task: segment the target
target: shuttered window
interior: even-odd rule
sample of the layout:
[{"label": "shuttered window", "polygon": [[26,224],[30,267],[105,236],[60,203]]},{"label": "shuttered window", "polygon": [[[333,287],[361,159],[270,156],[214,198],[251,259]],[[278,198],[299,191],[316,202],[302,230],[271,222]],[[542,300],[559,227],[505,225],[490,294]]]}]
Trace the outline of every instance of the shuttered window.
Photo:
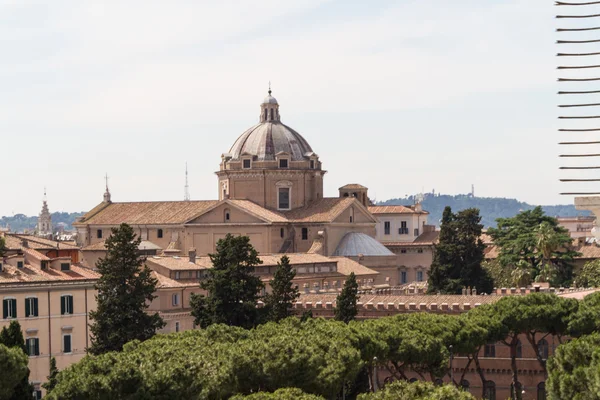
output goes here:
[{"label": "shuttered window", "polygon": [[25,299],[25,317],[37,317],[38,315],[38,299],[34,297],[30,297]]},{"label": "shuttered window", "polygon": [[16,299],[3,299],[3,319],[17,318],[17,304]]},{"label": "shuttered window", "polygon": [[27,352],[29,356],[39,356],[40,352],[39,351],[39,339],[37,338],[28,338],[26,341]]},{"label": "shuttered window", "polygon": [[62,295],[61,298],[61,315],[64,315],[73,314],[73,296],[71,295]]},{"label": "shuttered window", "polygon": [[64,335],[63,336],[63,352],[66,353],[71,353],[72,351],[71,340],[71,336],[70,334],[66,334]]}]

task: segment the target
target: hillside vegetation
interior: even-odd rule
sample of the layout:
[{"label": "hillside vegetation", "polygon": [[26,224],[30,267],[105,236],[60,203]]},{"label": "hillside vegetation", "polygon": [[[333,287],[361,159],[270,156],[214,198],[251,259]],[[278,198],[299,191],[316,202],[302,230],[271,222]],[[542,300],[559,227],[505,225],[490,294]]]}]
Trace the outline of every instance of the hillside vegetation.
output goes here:
[{"label": "hillside vegetation", "polygon": [[[496,227],[496,218],[502,218],[513,217],[521,211],[531,210],[537,206],[516,200],[517,199],[499,198],[473,197],[469,195],[434,195],[430,193],[426,194],[422,204],[424,210],[431,212],[427,222],[439,226],[443,211],[446,206],[450,206],[453,212],[459,211],[469,208],[479,208],[484,227]],[[590,215],[589,212],[575,209],[574,205],[549,205],[541,207],[546,215],[557,217],[558,216],[562,217],[582,215]],[[414,195],[406,198],[398,198],[376,203],[379,205],[413,205],[415,201]]]},{"label": "hillside vegetation", "polygon": [[[34,231],[36,227],[38,218],[37,216],[27,216],[23,214],[16,214],[13,216],[5,216],[0,218],[0,227],[2,228],[9,227],[12,232],[22,233],[26,231]],[[59,223],[64,223],[66,230],[72,230],[72,224],[75,220],[77,218],[85,214],[82,212],[76,212],[72,213],[62,212],[55,212],[51,214],[53,226],[55,231]]]}]

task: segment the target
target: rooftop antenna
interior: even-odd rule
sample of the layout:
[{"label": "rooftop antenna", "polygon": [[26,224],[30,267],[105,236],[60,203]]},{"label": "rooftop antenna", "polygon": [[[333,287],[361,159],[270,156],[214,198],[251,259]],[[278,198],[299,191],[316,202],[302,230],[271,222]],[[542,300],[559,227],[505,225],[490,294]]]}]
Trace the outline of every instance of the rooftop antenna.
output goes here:
[{"label": "rooftop antenna", "polygon": [[268,93],[270,96],[272,92],[271,89],[271,83],[269,80],[269,88]]},{"label": "rooftop antenna", "polygon": [[46,187],[44,187],[44,194],[43,201],[46,202],[47,200]]},{"label": "rooftop antenna", "polygon": [[184,197],[184,201],[190,201],[190,197],[188,181],[188,172],[187,161],[186,163],[185,174],[185,178]]}]

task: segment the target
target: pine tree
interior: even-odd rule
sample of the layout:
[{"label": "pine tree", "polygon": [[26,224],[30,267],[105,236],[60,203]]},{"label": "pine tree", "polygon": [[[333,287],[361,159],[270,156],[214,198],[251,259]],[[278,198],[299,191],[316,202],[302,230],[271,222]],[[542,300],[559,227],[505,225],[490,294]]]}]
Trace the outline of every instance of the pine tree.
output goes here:
[{"label": "pine tree", "polygon": [[41,386],[46,390],[46,394],[48,394],[53,390],[57,383],[57,376],[59,372],[56,366],[56,361],[55,357],[51,357],[50,360],[50,367],[49,374],[47,378],[47,382],[46,382]]},{"label": "pine tree", "polygon": [[359,298],[358,293],[358,284],[354,273],[352,271],[350,275],[347,279],[341,292],[337,297],[336,301],[335,316],[335,320],[341,321],[348,323],[355,318],[358,313],[357,304]]},{"label": "pine tree", "polygon": [[258,324],[259,314],[256,306],[264,285],[258,277],[254,275],[254,268],[263,262],[258,258],[258,253],[250,243],[250,239],[246,236],[234,236],[228,233],[225,238],[217,242],[216,253],[209,255],[213,266],[208,272],[208,278],[199,285],[207,292],[206,296],[202,295],[192,295],[190,303],[192,314],[195,318],[195,324],[204,328],[212,324],[219,323],[247,328],[252,328]]},{"label": "pine tree", "polygon": [[450,207],[446,207],[443,214],[438,244],[435,246],[434,257],[429,273],[428,290],[432,293],[438,292],[452,294],[459,294],[464,287],[476,288],[480,293],[490,293],[493,288],[493,282],[488,272],[482,267],[485,245],[480,238],[483,226],[480,224],[481,218],[478,210],[473,208],[464,210],[454,214]]},{"label": "pine tree", "polygon": [[[8,327],[4,327],[0,333],[0,343],[7,347],[12,348],[16,347],[19,348],[27,355],[27,350],[23,334],[19,322],[12,320]],[[26,374],[22,381],[14,389],[13,395],[11,396],[9,400],[14,400],[33,399],[33,387],[29,382],[29,377],[30,371],[28,369]]]},{"label": "pine tree", "polygon": [[148,339],[155,335],[156,331],[166,325],[157,312],[149,315],[146,311],[149,303],[155,298],[157,280],[151,276],[151,272],[137,252],[141,239],[137,238],[131,226],[124,224],[117,228],[113,228],[111,234],[106,241],[107,254],[106,258],[98,260],[96,267],[102,275],[95,286],[98,291],[97,300],[97,310],[90,312],[92,340],[92,344],[88,352],[95,355],[101,354],[111,351],[120,351],[127,342],[137,339],[143,341]]},{"label": "pine tree", "polygon": [[300,295],[298,289],[292,282],[297,272],[291,267],[289,258],[284,255],[279,262],[273,278],[270,282],[272,293],[265,295],[265,308],[267,312],[267,320],[276,322],[286,318],[293,314],[292,309],[295,302]]}]

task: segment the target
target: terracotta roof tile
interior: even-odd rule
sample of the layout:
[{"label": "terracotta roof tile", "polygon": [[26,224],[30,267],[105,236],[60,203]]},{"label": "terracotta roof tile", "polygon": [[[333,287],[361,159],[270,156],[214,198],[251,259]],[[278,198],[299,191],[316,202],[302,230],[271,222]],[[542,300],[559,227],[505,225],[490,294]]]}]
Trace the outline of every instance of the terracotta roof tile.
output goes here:
[{"label": "terracotta roof tile", "polygon": [[18,234],[20,235],[15,235],[16,237],[27,240],[30,248],[45,248],[54,249],[73,250],[77,250],[78,248],[77,246],[72,244],[53,240],[42,238],[36,236],[30,235],[22,235]]},{"label": "terracotta roof tile", "polygon": [[218,203],[215,199],[205,201],[190,201],[136,202],[112,203],[91,211],[84,215],[82,219],[74,224],[107,225],[118,225],[122,223],[134,224],[182,224],[192,219],[210,207]]},{"label": "terracotta roof tile", "polygon": [[0,284],[21,283],[63,282],[77,281],[84,280],[97,279],[101,276],[92,270],[74,265],[71,266],[69,271],[64,271],[52,269],[41,270],[26,263],[23,268],[19,268],[4,264],[2,272],[0,272]]},{"label": "terracotta roof tile", "polygon": [[339,188],[339,190],[347,190],[364,189],[368,189],[368,188],[362,185],[358,184],[347,184]]},{"label": "terracotta roof tile", "polygon": [[34,249],[28,248],[23,248],[22,250],[24,254],[41,261],[48,261],[51,259],[50,258]]},{"label": "terracotta roof tile", "polygon": [[373,214],[428,214],[430,213],[424,210],[422,211],[417,211],[410,207],[401,205],[393,205],[391,206],[372,206],[368,207],[369,211]]},{"label": "terracotta roof tile", "polygon": [[348,207],[357,200],[354,198],[346,197],[344,198],[323,198],[307,206],[289,211],[283,213],[287,219],[291,222],[318,223],[325,222],[331,222]]},{"label": "terracotta roof tile", "polygon": [[242,209],[247,211],[252,214],[269,222],[288,222],[286,216],[279,212],[267,209],[249,200],[228,200],[228,202]]}]

